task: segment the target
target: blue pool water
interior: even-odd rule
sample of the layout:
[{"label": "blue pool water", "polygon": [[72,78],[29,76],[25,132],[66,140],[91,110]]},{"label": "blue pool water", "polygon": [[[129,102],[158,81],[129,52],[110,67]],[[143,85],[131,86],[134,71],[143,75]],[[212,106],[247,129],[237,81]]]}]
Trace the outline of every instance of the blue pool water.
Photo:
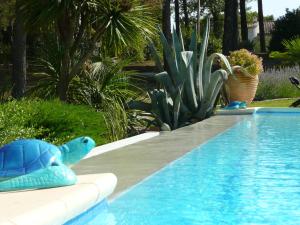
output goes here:
[{"label": "blue pool water", "polygon": [[88,219],[84,224],[91,225],[179,225],[241,224],[245,225],[256,224],[271,224],[290,225],[300,224],[300,115],[291,113],[285,114],[257,114],[248,117],[243,121],[172,163],[146,180],[135,186],[105,207],[97,206],[92,210],[95,216]]}]

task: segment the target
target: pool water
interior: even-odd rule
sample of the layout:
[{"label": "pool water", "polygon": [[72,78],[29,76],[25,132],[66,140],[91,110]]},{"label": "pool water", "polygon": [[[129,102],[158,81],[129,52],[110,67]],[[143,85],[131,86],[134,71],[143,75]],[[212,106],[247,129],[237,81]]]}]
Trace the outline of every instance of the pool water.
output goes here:
[{"label": "pool water", "polygon": [[203,225],[218,224],[272,224],[291,225],[300,224],[300,114],[292,113],[278,114],[255,114],[246,118],[238,124],[172,163],[139,184],[135,186],[113,201],[103,211],[103,207],[93,209],[95,216],[84,223],[90,225],[186,225],[199,224]]}]

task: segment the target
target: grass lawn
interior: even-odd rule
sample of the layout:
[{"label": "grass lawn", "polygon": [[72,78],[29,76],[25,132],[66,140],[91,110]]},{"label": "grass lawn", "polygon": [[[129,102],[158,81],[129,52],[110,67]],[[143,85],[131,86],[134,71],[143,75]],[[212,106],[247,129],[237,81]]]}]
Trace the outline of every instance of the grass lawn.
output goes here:
[{"label": "grass lawn", "polygon": [[270,100],[260,101],[252,102],[250,105],[250,107],[289,107],[289,105],[293,103],[293,102],[297,100],[296,98],[286,99],[287,98],[283,99],[278,99]]}]

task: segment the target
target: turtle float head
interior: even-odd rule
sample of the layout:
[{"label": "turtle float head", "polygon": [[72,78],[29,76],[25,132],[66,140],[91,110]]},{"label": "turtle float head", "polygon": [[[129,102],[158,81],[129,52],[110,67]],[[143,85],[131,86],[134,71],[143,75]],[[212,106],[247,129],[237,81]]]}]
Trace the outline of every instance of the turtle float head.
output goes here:
[{"label": "turtle float head", "polygon": [[75,164],[81,160],[83,158],[95,147],[95,141],[89,137],[79,137],[59,147],[61,151],[62,155],[62,160],[65,165],[71,165]]}]

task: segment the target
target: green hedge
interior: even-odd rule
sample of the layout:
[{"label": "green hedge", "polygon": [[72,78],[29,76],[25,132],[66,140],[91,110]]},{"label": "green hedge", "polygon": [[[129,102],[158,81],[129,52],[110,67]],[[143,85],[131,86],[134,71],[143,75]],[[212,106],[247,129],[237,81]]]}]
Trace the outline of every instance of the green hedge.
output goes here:
[{"label": "green hedge", "polygon": [[79,106],[62,103],[58,101],[23,100],[21,101],[13,101],[6,103],[0,104],[0,145],[8,143],[16,139],[25,138],[36,138],[45,140],[55,144],[61,144],[73,138],[80,136],[90,136],[100,145],[106,143],[107,130],[102,113],[97,112],[90,108],[85,106]]}]

